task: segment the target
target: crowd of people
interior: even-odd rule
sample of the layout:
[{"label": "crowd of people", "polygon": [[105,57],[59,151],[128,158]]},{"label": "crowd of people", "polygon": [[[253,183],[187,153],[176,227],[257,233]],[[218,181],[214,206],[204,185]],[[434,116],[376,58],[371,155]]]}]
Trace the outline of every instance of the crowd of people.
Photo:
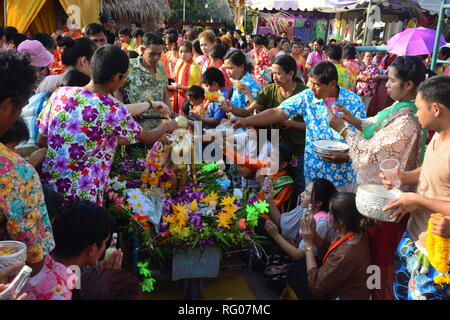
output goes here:
[{"label": "crowd of people", "polygon": [[[437,284],[432,280],[438,273],[431,265],[425,274],[413,267],[418,259],[417,243],[424,240],[431,214],[440,212],[443,216],[433,215],[433,233],[450,239],[450,154],[447,145],[450,140],[450,80],[447,67],[439,67],[436,76],[427,67],[427,57],[397,57],[391,54],[367,52],[359,53],[351,43],[326,42],[319,38],[307,43],[298,37],[288,38],[286,33],[279,35],[245,35],[240,30],[208,29],[198,32],[193,29],[163,29],[156,32],[145,32],[137,21],[128,28],[118,29],[112,17],[78,31],[56,31],[53,35],[37,34],[30,38],[11,27],[0,30],[0,240],[13,239],[27,244],[27,264],[34,270],[20,298],[43,300],[54,299],[141,299],[142,295],[135,277],[122,269],[122,252],[118,250],[106,260],[104,254],[115,228],[114,222],[103,208],[105,191],[117,147],[123,145],[146,149],[157,140],[170,144],[169,134],[179,127],[174,117],[185,116],[191,125],[197,120],[208,130],[228,121],[237,129],[231,154],[228,147],[224,156],[235,161],[227,169],[234,187],[244,189],[269,203],[270,211],[267,221],[262,218],[256,232],[269,240],[264,246],[269,255],[269,265],[263,266],[267,286],[282,296],[289,286],[299,299],[449,299],[449,284]],[[355,194],[359,184],[384,184],[388,189],[394,186],[379,170],[380,162],[392,157],[401,163],[398,175],[403,195],[384,209],[395,211],[396,222],[373,221],[361,215],[356,208]],[[314,145],[319,139],[345,142],[349,147],[349,153],[317,154]],[[259,131],[252,128],[279,129],[279,143],[269,140],[257,146]],[[381,271],[381,286],[374,289],[367,286],[370,265],[377,265]],[[262,173],[262,169],[276,146],[279,152],[278,172]],[[82,278],[88,285],[75,289],[77,278],[68,267],[75,265],[83,268]],[[339,113],[333,115],[325,101],[334,98]],[[448,48],[441,48],[440,59],[449,59]],[[10,269],[0,272],[5,278]],[[263,183],[270,178],[270,187]],[[253,165],[249,159],[259,160]]]}]

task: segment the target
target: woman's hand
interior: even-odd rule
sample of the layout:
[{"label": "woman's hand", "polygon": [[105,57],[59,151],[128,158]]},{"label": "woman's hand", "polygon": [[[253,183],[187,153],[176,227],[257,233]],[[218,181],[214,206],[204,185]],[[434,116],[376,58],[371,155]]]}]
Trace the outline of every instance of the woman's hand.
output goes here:
[{"label": "woman's hand", "polygon": [[159,114],[161,116],[166,116],[170,115],[171,111],[169,107],[163,102],[159,101],[152,101],[152,106],[153,110]]},{"label": "woman's hand", "polygon": [[227,113],[232,111],[232,105],[231,101],[227,100],[223,101],[225,102],[219,104],[220,109],[224,112]]},{"label": "woman's hand", "polygon": [[383,211],[389,211],[395,209],[397,210],[387,218],[391,219],[395,219],[408,213],[415,211],[420,205],[420,196],[415,193],[404,193],[397,199],[392,201],[387,205],[383,209]]},{"label": "woman's hand", "polygon": [[316,224],[315,220],[310,213],[301,220],[300,225],[301,230],[302,234],[302,239],[304,240],[305,246],[306,247],[313,247],[314,242],[314,238],[316,234]]},{"label": "woman's hand", "polygon": [[276,224],[271,221],[272,220],[267,220],[265,224],[265,228],[266,230],[273,239],[279,235],[280,235],[279,230]]},{"label": "woman's hand", "polygon": [[320,155],[324,161],[332,163],[338,163],[336,164],[348,162],[350,161],[350,158],[348,154],[341,152],[335,152],[327,154],[322,154]]},{"label": "woman's hand", "polygon": [[230,118],[230,123],[232,124],[234,129],[242,128],[246,128],[248,125],[248,120],[245,118],[236,117],[231,119]]},{"label": "woman's hand", "polygon": [[246,95],[251,94],[249,89],[246,84],[241,83],[237,88],[239,92],[244,93]]},{"label": "woman's hand", "polygon": [[[17,273],[21,270],[24,265],[23,263],[14,265],[1,269],[0,270],[0,293],[7,289],[8,285],[9,284],[5,284],[7,276],[11,274]],[[16,298],[16,300],[25,300],[29,294],[25,293]]]},{"label": "woman's hand", "polygon": [[344,106],[340,105],[338,105],[338,109],[342,114],[342,120],[343,120],[352,125],[356,127],[360,127],[358,125],[358,122],[360,122],[360,120],[356,119],[351,112],[347,110]]},{"label": "woman's hand", "polygon": [[190,116],[196,120],[199,121],[201,121],[201,117],[202,119],[201,115],[192,111],[189,113],[189,117]]}]

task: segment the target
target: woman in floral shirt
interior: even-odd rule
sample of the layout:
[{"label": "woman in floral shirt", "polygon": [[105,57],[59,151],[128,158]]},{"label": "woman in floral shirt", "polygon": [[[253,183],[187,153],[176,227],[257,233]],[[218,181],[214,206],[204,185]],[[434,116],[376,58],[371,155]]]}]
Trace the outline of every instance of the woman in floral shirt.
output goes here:
[{"label": "woman in floral shirt", "polygon": [[103,194],[111,167],[115,150],[120,140],[121,144],[130,144],[138,142],[145,144],[153,142],[165,133],[177,127],[173,121],[150,131],[142,131],[141,127],[132,118],[125,106],[111,100],[108,96],[120,88],[126,80],[129,61],[125,53],[117,47],[107,45],[98,49],[94,55],[92,62],[92,81],[84,88],[63,87],[59,89],[51,96],[47,105],[39,117],[38,121],[41,145],[48,145],[47,156],[43,164],[43,180],[45,184],[50,184],[60,193],[64,194],[66,200],[81,198],[102,205],[103,201]]},{"label": "woman in floral shirt", "polygon": [[[0,143],[0,240],[14,240],[22,242],[27,246],[27,263],[33,270],[33,274],[39,273],[44,263],[44,258],[54,247],[53,233],[45,202],[39,177],[34,168],[17,154]],[[22,108],[27,102],[32,92],[32,86],[36,78],[35,68],[29,65],[29,59],[11,51],[0,52],[0,111],[2,115],[2,120],[0,124],[0,136],[4,134],[17,119]]]},{"label": "woman in floral shirt", "polygon": [[380,68],[376,65],[372,63],[373,56],[372,52],[366,52],[363,61],[365,66],[357,78],[358,81],[356,85],[356,93],[362,98],[364,102],[365,108],[367,111],[371,98],[375,95],[378,85],[377,79],[381,74]]},{"label": "woman in floral shirt", "polygon": [[253,59],[255,63],[254,74],[256,80],[260,86],[266,85],[271,82],[265,78],[261,73],[267,69],[271,67],[271,60],[267,50],[264,46],[264,42],[261,36],[255,36],[253,44],[254,46],[253,55]]}]

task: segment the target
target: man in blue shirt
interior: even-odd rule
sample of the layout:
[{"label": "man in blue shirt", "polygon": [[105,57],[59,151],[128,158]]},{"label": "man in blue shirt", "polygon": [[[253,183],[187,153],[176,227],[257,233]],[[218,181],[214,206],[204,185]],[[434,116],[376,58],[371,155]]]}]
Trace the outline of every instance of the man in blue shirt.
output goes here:
[{"label": "man in blue shirt", "polygon": [[[343,153],[336,153],[326,156],[320,156],[314,152],[314,142],[320,140],[331,140],[345,142],[343,138],[328,125],[329,111],[323,99],[328,98],[336,98],[336,104],[344,106],[355,116],[361,118],[366,118],[364,105],[359,96],[352,92],[338,86],[338,73],[336,67],[329,61],[319,63],[312,68],[309,79],[310,89],[305,90],[281,103],[278,108],[269,109],[254,116],[246,118],[236,118],[231,120],[235,127],[260,127],[282,122],[300,115],[304,118],[306,125],[306,138],[304,168],[306,184],[316,178],[324,178],[332,182],[339,191],[356,192],[356,174],[352,168],[349,156]],[[350,127],[351,131],[355,129]]]}]

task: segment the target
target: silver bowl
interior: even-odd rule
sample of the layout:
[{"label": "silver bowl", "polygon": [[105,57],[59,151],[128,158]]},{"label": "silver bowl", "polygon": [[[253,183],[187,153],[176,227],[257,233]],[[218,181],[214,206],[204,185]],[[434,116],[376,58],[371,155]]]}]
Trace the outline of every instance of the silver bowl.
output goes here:
[{"label": "silver bowl", "polygon": [[399,198],[402,194],[401,190],[396,189],[388,190],[382,185],[368,184],[358,186],[356,194],[356,206],[359,212],[363,215],[369,218],[380,221],[389,222],[395,222],[395,219],[391,219],[387,218],[396,210],[384,211],[383,212],[383,208],[388,204],[390,200]]},{"label": "silver bowl", "polygon": [[27,252],[27,248],[25,244],[21,242],[9,240],[7,241],[0,241],[0,250],[3,248],[8,247],[12,247],[13,253],[7,255],[1,256],[0,254],[0,269],[8,267],[14,265],[21,264],[26,262]]}]

